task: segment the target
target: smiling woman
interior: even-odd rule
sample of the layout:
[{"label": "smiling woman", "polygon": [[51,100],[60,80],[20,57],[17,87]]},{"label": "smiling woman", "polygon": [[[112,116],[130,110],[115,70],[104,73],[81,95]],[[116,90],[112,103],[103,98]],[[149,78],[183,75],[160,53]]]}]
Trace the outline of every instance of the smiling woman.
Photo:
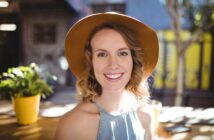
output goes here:
[{"label": "smiling woman", "polygon": [[[77,86],[80,99],[80,103],[72,110],[64,115],[59,122],[56,133],[56,139],[61,139],[65,140],[70,139],[85,140],[83,139],[92,140],[106,140],[104,139],[113,140],[135,140],[152,139],[151,122],[151,116],[146,103],[149,96],[146,80],[155,67],[158,57],[158,42],[156,33],[151,29],[138,20],[128,16],[116,13],[109,12],[107,13],[103,13],[91,15],[80,20],[69,30],[65,42],[65,54],[71,70],[77,79]],[[143,101],[145,105],[141,105]]]}]

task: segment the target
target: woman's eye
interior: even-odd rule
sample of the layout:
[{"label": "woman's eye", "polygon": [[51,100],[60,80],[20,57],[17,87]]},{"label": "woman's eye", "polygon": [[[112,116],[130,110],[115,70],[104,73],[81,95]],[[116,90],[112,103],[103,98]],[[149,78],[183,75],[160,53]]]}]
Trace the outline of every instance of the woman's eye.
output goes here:
[{"label": "woman's eye", "polygon": [[107,55],[107,53],[103,52],[101,52],[96,55],[99,57],[106,57]]},{"label": "woman's eye", "polygon": [[125,51],[121,51],[123,52],[119,52],[119,56],[127,56],[129,53]]}]

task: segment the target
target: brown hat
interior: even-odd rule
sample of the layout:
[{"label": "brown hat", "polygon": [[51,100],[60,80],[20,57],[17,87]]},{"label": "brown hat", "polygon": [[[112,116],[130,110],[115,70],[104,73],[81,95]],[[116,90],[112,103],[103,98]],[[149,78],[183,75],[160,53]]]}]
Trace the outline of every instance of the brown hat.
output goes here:
[{"label": "brown hat", "polygon": [[143,66],[144,72],[143,79],[147,78],[151,73],[155,67],[158,59],[159,52],[159,48],[157,36],[155,31],[138,20],[132,17],[125,15],[113,12],[108,12],[106,13],[101,13],[93,14],[89,16],[85,17],[74,24],[69,30],[65,39],[65,55],[67,59],[70,69],[74,75],[78,78],[82,78],[84,75],[86,71],[84,49],[88,40],[89,35],[95,27],[107,23],[116,23],[120,25],[121,24],[132,31],[137,34],[139,41],[141,49],[142,47],[143,54],[143,58],[144,68]]}]

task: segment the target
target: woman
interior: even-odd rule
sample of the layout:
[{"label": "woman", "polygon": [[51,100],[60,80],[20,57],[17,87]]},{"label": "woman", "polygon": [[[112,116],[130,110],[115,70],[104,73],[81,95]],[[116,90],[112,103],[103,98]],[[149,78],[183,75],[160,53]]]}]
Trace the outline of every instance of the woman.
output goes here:
[{"label": "woman", "polygon": [[153,30],[136,19],[128,16],[116,13],[109,12],[105,13],[95,14],[84,18],[76,23],[69,31],[66,37],[65,44],[65,53],[71,70],[77,79],[77,85],[80,95],[81,102],[72,110],[64,115],[61,119],[57,128],[56,135],[56,140],[141,140],[145,139],[148,140],[152,139],[151,118],[150,112],[145,105],[141,105],[147,101],[149,95],[146,80],[153,70],[157,62],[158,56],[158,42],[156,34]]}]

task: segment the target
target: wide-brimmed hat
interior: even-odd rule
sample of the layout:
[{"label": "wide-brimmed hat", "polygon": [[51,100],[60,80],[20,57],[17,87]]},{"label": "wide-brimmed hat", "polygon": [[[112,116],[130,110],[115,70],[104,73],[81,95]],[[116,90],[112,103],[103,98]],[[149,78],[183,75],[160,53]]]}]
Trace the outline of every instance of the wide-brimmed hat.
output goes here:
[{"label": "wide-brimmed hat", "polygon": [[83,18],[76,22],[69,30],[65,39],[65,55],[67,59],[69,66],[69,67],[72,72],[76,77],[78,79],[83,77],[86,71],[86,60],[84,52],[84,50],[90,34],[94,28],[100,25],[107,23],[114,23],[125,26],[127,28],[135,33],[138,38],[141,47],[143,52],[143,70],[144,72],[143,79],[147,78],[152,72],[155,67],[158,60],[159,50],[158,39],[155,31],[140,21],[132,17],[125,15],[113,12],[109,12],[105,13],[99,13],[90,15]]}]

